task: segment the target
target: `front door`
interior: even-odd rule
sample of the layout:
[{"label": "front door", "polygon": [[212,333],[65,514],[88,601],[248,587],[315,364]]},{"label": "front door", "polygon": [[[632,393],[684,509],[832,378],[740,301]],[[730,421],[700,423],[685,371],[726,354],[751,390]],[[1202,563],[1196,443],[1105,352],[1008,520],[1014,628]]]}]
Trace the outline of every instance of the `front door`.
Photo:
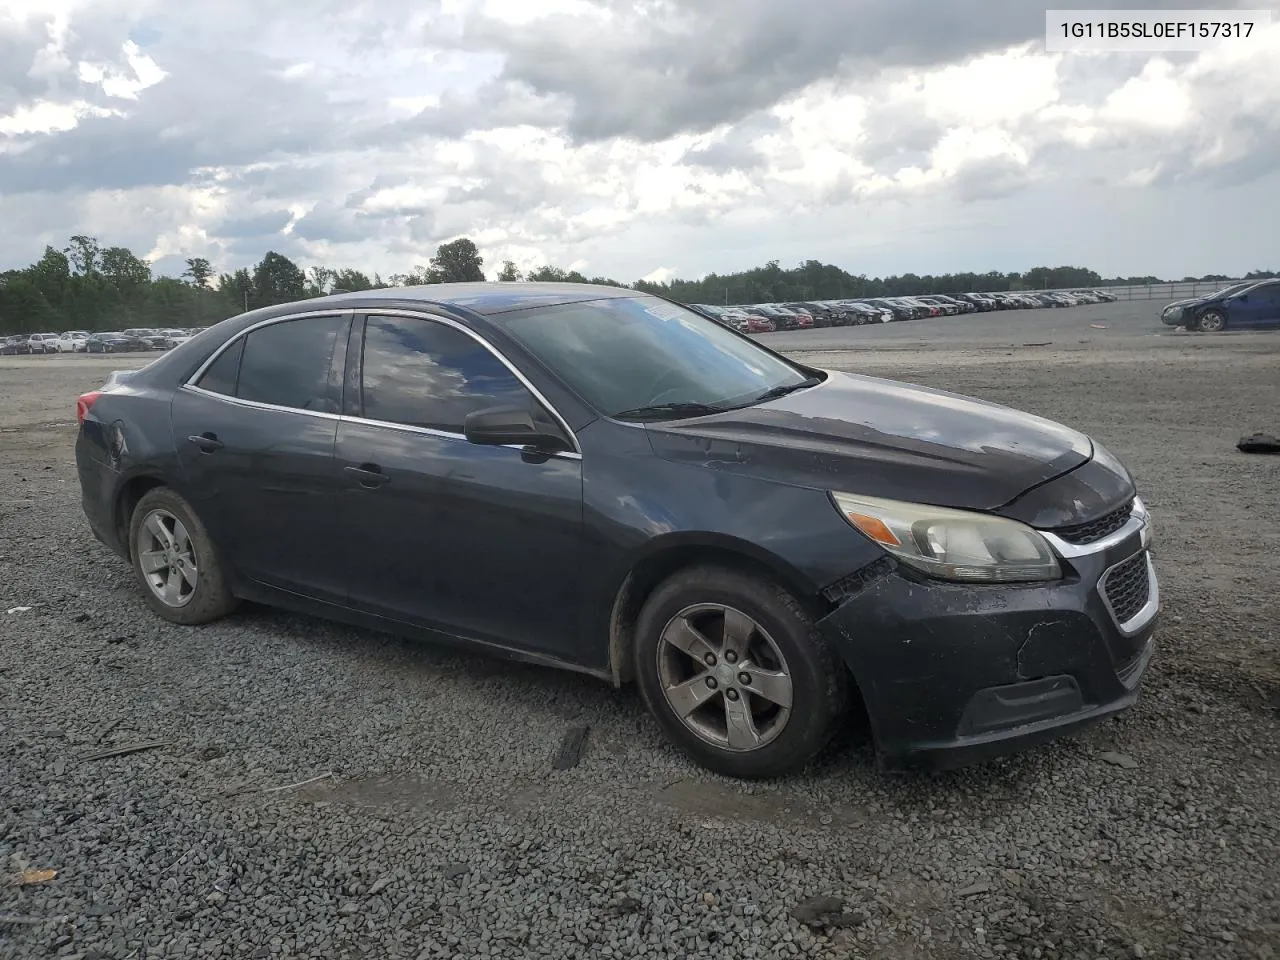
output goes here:
[{"label": "front door", "polygon": [[466,414],[485,407],[518,405],[545,414],[536,398],[488,347],[458,326],[419,316],[369,316],[360,336],[353,336],[345,414],[338,426],[335,457],[345,479],[336,514],[342,522],[352,605],[383,616],[469,638],[581,662],[578,614],[583,531],[581,458],[576,454],[535,455],[518,448],[471,444],[462,434]]},{"label": "front door", "polygon": [[341,476],[333,455],[341,397],[341,381],[349,318],[339,314],[274,322],[233,340],[195,382],[176,392],[170,411],[185,493],[224,556],[241,576],[270,586],[332,602],[342,602],[345,592],[341,552],[331,524]]},{"label": "front door", "polygon": [[1276,282],[1260,284],[1239,295],[1231,306],[1231,326],[1240,327],[1280,326],[1280,281]]}]

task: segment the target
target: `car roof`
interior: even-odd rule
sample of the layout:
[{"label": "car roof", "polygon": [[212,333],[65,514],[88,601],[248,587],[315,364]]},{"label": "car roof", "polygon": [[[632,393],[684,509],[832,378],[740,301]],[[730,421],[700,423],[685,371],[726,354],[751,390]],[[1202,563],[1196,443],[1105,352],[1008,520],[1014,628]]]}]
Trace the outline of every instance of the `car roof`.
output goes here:
[{"label": "car roof", "polygon": [[309,308],[320,306],[351,306],[412,302],[456,308],[487,316],[523,309],[601,299],[645,296],[641,291],[604,285],[550,282],[462,282],[400,287],[342,293],[299,302]]}]

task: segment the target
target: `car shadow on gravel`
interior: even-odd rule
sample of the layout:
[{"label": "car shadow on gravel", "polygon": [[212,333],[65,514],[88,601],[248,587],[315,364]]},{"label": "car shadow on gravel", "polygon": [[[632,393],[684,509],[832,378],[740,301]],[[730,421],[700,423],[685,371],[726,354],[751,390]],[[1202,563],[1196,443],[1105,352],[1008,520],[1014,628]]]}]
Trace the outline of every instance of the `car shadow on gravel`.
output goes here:
[{"label": "car shadow on gravel", "polygon": [[[577,673],[370,630],[364,630],[248,604],[235,616],[241,629],[261,630],[308,648],[314,656],[342,659],[361,671],[379,671],[403,685],[404,697],[428,696],[427,685],[459,683],[477,711],[501,718],[517,707],[540,714],[546,723],[586,723],[594,728],[582,764],[595,764],[625,740],[628,750],[648,750],[654,759],[682,766],[687,774],[667,783],[696,784],[718,798],[720,814],[731,814],[740,806],[725,799],[747,797],[753,818],[766,815],[759,802],[760,791],[777,795],[780,804],[765,818],[770,819],[795,799],[829,787],[845,789],[852,780],[859,788],[888,796],[908,809],[931,810],[944,795],[979,797],[988,805],[1016,804],[1047,777],[1071,777],[1078,766],[1089,762],[1089,748],[1072,736],[1029,751],[952,771],[883,771],[878,767],[866,716],[855,706],[835,738],[803,772],[755,784],[710,774],[686,760],[660,736],[633,684],[617,689],[600,680]],[[672,794],[664,784],[662,802],[690,794],[687,786]],[[389,795],[406,790],[405,784],[386,781]],[[359,791],[366,803],[379,792],[372,788]],[[637,769],[636,785],[651,782]],[[548,769],[553,752],[548,742]]]}]

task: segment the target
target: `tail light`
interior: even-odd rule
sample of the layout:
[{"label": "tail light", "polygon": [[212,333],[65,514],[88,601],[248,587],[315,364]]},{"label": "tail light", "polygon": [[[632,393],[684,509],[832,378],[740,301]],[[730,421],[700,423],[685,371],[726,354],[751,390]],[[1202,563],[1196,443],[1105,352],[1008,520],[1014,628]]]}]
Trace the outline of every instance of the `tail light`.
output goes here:
[{"label": "tail light", "polygon": [[88,413],[94,404],[102,395],[102,391],[90,391],[78,397],[76,403],[77,422],[82,425]]}]

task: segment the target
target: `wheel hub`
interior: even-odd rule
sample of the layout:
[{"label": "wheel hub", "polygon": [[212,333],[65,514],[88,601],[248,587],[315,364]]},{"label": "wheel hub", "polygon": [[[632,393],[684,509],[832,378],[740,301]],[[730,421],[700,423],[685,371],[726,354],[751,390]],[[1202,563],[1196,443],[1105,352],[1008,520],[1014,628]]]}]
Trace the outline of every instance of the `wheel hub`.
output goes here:
[{"label": "wheel hub", "polygon": [[145,517],[138,533],[136,546],[138,563],[147,586],[167,607],[184,607],[193,598],[198,582],[198,575],[193,546],[188,531],[179,518],[165,509],[155,509]]},{"label": "wheel hub", "polygon": [[685,726],[699,738],[719,748],[737,752],[759,749],[778,737],[789,720],[792,703],[792,680],[784,657],[766,630],[756,621],[738,609],[721,604],[698,604],[685,608],[668,622],[658,645],[658,674],[667,703]]}]

